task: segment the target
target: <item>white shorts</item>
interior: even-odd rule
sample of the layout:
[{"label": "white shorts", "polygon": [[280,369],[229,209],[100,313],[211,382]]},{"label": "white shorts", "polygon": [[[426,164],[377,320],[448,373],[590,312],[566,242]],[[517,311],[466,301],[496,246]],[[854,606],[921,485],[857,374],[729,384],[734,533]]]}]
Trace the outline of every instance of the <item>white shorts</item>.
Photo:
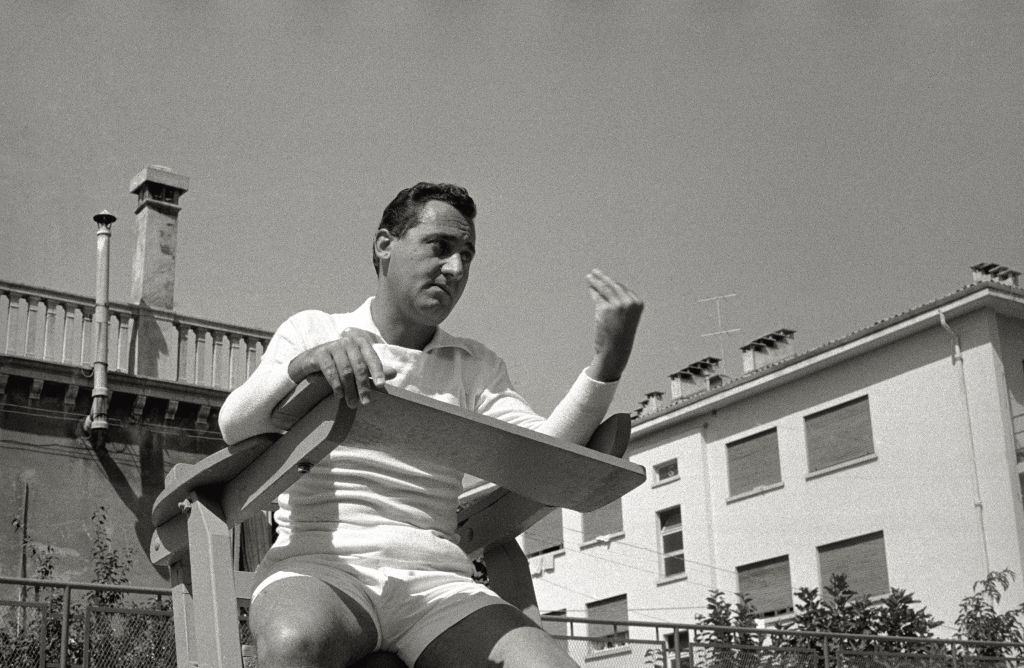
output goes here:
[{"label": "white shorts", "polygon": [[377,631],[377,649],[397,653],[407,666],[413,666],[424,649],[441,634],[472,613],[484,607],[497,604],[509,605],[490,589],[466,576],[443,571],[411,570],[380,565],[375,560],[345,560],[333,555],[310,555],[287,558],[258,569],[256,576],[261,579],[251,595],[253,600],[271,583],[290,577],[313,577],[347,594],[362,606],[372,619]]}]

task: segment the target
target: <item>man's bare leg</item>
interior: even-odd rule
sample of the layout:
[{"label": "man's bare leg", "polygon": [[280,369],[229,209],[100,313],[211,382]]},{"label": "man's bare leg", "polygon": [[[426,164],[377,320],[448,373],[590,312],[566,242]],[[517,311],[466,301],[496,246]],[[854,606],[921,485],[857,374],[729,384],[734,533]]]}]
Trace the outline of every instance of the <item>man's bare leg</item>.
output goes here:
[{"label": "man's bare leg", "polygon": [[376,629],[368,613],[347,595],[314,578],[306,577],[288,577],[271,583],[251,602],[250,619],[255,637],[260,668],[343,668],[373,651],[377,641]]},{"label": "man's bare leg", "polygon": [[495,665],[510,668],[577,668],[571,659],[548,634],[538,627],[522,613],[509,605],[497,604],[479,609],[450,628],[429,644],[417,660],[415,668],[450,668],[454,666],[472,668]]}]

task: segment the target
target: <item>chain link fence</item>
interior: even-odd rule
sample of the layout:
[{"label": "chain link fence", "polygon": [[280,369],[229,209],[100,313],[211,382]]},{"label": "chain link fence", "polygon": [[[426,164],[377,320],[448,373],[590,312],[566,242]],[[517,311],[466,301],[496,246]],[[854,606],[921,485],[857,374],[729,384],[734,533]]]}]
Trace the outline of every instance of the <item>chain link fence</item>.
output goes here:
[{"label": "chain link fence", "polygon": [[743,629],[685,624],[677,625],[544,616],[545,626],[579,665],[607,668],[631,668],[641,666],[652,668],[1024,668],[1024,644],[964,641],[951,639],[894,637],[763,629]]},{"label": "chain link fence", "polygon": [[[599,668],[916,668],[1024,668],[1024,645],[929,638],[923,639],[763,629],[742,629],[684,624],[680,625],[544,616],[544,626],[578,665]],[[169,590],[0,578],[0,668],[172,668],[176,666],[174,631]],[[240,648],[246,668],[256,668],[255,647],[243,612]]]},{"label": "chain link fence", "polygon": [[0,668],[175,668],[174,632],[169,590],[163,589],[62,582],[0,577]]}]

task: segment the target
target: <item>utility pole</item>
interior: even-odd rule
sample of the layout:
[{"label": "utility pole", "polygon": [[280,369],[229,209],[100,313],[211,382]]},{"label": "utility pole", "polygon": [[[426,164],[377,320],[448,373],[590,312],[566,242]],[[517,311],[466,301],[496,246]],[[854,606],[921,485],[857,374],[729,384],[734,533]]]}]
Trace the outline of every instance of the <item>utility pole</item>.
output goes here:
[{"label": "utility pole", "polygon": [[[22,512],[20,520],[20,546],[19,569],[19,577],[23,579],[27,577],[27,557],[29,493],[29,484],[27,480],[23,482],[23,497]],[[17,626],[19,635],[25,623],[26,611],[24,607],[19,607],[17,622]],[[18,593],[18,600],[21,604],[27,600],[27,591],[25,585],[20,585]]]},{"label": "utility pole", "polygon": [[730,329],[723,329],[721,302],[727,299],[737,297],[735,293],[728,294],[699,299],[698,298],[697,303],[715,302],[718,331],[702,334],[702,338],[715,337],[718,339],[720,351],[720,359],[725,360],[724,343],[723,337],[742,331],[738,328]]}]

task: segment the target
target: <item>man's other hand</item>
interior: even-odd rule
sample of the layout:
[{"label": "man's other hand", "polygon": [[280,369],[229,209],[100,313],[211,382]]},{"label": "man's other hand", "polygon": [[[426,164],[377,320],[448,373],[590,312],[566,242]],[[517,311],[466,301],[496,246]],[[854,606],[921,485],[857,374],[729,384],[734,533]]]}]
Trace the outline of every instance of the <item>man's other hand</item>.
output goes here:
[{"label": "man's other hand", "polygon": [[610,382],[620,378],[629,358],[644,302],[633,292],[598,269],[594,269],[587,276],[589,291],[595,305],[595,356],[587,372],[595,380]]},{"label": "man's other hand", "polygon": [[316,372],[322,373],[336,395],[342,398],[350,408],[369,403],[371,388],[384,386],[385,379],[395,377],[395,369],[385,369],[372,344],[379,342],[378,338],[369,332],[356,328],[346,328],[338,339],[307,350],[295,357],[288,366],[288,374],[296,382]]}]

